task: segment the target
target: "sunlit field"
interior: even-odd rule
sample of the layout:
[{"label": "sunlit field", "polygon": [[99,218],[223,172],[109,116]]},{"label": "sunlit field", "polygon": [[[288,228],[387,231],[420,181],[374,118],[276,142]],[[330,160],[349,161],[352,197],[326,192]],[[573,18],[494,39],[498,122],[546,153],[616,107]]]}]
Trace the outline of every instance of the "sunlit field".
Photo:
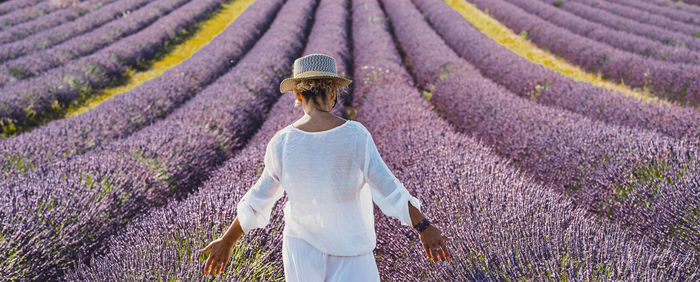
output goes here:
[{"label": "sunlit field", "polygon": [[0,281],[188,281],[205,279],[228,281],[283,281],[282,253],[283,199],[275,205],[269,226],[245,234],[234,246],[233,256],[223,274],[209,279],[202,273],[207,256],[197,251],[222,235],[236,216],[236,204],[261,176],[266,146],[274,134],[304,115],[293,93],[279,93],[280,81],[291,76],[294,59],[320,52],[336,58],[338,73],[354,81],[341,94],[333,114],[360,122],[370,131],[384,162],[421,204],[421,211],[454,240],[446,243],[452,255],[448,265],[429,261],[415,231],[374,208],[377,247],[374,252],[382,281],[700,281],[700,1],[645,0],[0,0]]}]

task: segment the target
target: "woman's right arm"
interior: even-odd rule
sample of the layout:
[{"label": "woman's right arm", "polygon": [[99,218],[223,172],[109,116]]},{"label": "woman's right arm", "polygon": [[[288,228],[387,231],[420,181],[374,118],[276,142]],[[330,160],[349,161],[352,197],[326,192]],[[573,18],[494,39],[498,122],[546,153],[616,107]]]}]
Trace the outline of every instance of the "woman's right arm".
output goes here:
[{"label": "woman's right arm", "polygon": [[[373,200],[382,211],[385,214],[399,219],[402,225],[410,226],[414,226],[426,217],[420,212],[420,201],[411,195],[400,181],[394,176],[381,157],[371,135],[367,130],[367,138],[365,148],[364,177],[371,190]],[[424,247],[427,257],[438,263],[446,263],[450,258],[449,252],[443,241],[451,240],[442,234],[438,228],[434,225],[430,225],[419,234],[420,240]]]}]

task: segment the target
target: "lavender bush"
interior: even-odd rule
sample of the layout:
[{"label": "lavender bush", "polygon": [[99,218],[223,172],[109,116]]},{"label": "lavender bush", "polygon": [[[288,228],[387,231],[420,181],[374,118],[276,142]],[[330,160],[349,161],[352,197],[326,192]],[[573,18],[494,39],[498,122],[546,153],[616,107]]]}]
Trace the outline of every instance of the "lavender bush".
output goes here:
[{"label": "lavender bush", "polygon": [[34,5],[15,10],[9,13],[0,16],[0,30],[3,30],[9,27],[17,25],[40,17],[41,16],[51,13],[57,10],[76,5],[78,1],[74,0],[66,0],[64,1],[43,1]]},{"label": "lavender bush", "polygon": [[700,7],[696,6],[700,4],[700,1],[696,0],[669,1],[663,0],[650,0],[650,2],[659,6],[671,8],[677,10],[692,12],[696,14],[700,14]]},{"label": "lavender bush", "polygon": [[648,59],[639,55],[624,52],[585,37],[580,36],[558,27],[501,0],[474,0],[470,2],[475,4],[481,9],[489,9],[490,14],[517,33],[526,32],[528,39],[539,46],[574,63],[591,72],[600,72],[605,77],[612,80],[620,81],[627,85],[642,88],[647,88],[656,95],[666,99],[677,101],[681,103],[696,106],[700,105],[700,80],[695,79],[700,76],[700,66],[681,64],[676,64]]},{"label": "lavender bush", "polygon": [[[669,46],[671,48],[666,48],[666,52],[670,52],[670,57],[661,57],[662,61],[674,56],[682,56],[682,49],[687,48],[696,52],[688,52],[685,54],[693,54],[697,57],[697,51],[700,50],[700,38],[693,36],[693,32],[689,33],[682,33],[648,24],[640,23],[633,19],[619,16],[613,13],[602,10],[593,5],[587,5],[570,1],[563,2],[555,0],[544,0],[544,2],[559,8],[588,21],[598,23],[612,29],[618,30],[620,32],[642,36]],[[653,48],[652,45],[646,44],[651,52],[658,54],[663,52],[662,49]],[[637,47],[627,46],[624,48],[632,52],[642,49],[641,45]],[[627,36],[623,43],[628,44],[631,42]],[[646,55],[652,55],[642,51],[641,54]],[[595,3],[595,1],[584,1],[583,2]],[[639,40],[640,44],[644,44],[644,41]],[[607,38],[606,41],[612,41]],[[571,22],[567,26],[571,26]],[[586,36],[590,35],[589,32]]]},{"label": "lavender bush", "polygon": [[[164,204],[168,197],[182,197],[206,178],[206,173],[214,168],[240,148],[261,124],[266,112],[279,95],[279,81],[290,73],[289,67],[299,54],[310,25],[310,14],[316,6],[313,0],[293,0],[284,5],[270,28],[233,70],[220,78],[165,119],[160,120],[125,139],[120,139],[105,145],[104,149],[79,156],[70,161],[59,161],[41,173],[30,175],[9,183],[0,183],[0,190],[9,192],[0,197],[0,202],[7,212],[0,217],[3,226],[1,238],[14,238],[0,245],[0,254],[14,257],[0,259],[0,273],[5,277],[16,277],[29,280],[53,278],[70,268],[79,260],[85,260],[103,249],[103,241],[115,232],[132,217],[150,207]],[[33,238],[38,244],[23,244],[23,238]]]},{"label": "lavender bush", "polygon": [[[613,224],[600,223],[568,199],[534,183],[531,178],[517,171],[479,142],[462,134],[455,133],[453,127],[429,109],[429,105],[412,86],[411,78],[402,67],[401,59],[392,41],[384,15],[374,0],[353,2],[353,32],[356,91],[354,97],[359,105],[358,118],[371,132],[386,163],[411,192],[422,201],[421,209],[449,235],[456,239],[448,243],[453,259],[445,266],[438,266],[428,261],[414,231],[378,213],[376,219],[378,238],[377,259],[383,281],[541,280],[693,280],[693,266],[684,265],[688,261],[629,238],[628,234]],[[410,1],[384,1],[387,6],[410,5]],[[430,39],[417,37],[416,41]]]},{"label": "lavender bush", "polygon": [[565,29],[577,34],[608,45],[614,48],[622,50],[645,57],[652,58],[656,60],[672,62],[676,63],[697,65],[700,60],[700,54],[692,50],[688,50],[685,46],[668,46],[658,42],[627,32],[617,31],[590,19],[582,18],[578,16],[562,10],[552,5],[546,4],[538,0],[507,0],[512,4],[557,26]]},{"label": "lavender bush", "polygon": [[74,60],[59,68],[54,69],[34,78],[24,80],[4,88],[0,89],[0,127],[4,133],[11,133],[43,123],[59,116],[66,106],[78,98],[84,98],[94,93],[91,89],[97,89],[105,86],[117,76],[122,74],[126,69],[126,65],[133,65],[153,57],[164,46],[174,38],[184,29],[192,25],[220,6],[223,0],[203,0],[188,3],[170,14],[159,19],[148,27],[117,42],[91,55]]},{"label": "lavender bush", "polygon": [[420,86],[425,89],[434,88],[430,100],[439,112],[460,130],[478,138],[492,146],[495,152],[513,161],[515,165],[533,174],[535,178],[555,190],[572,196],[578,205],[629,228],[638,237],[647,237],[660,246],[672,248],[679,253],[697,255],[695,242],[700,241],[699,222],[693,217],[694,211],[700,204],[700,174],[698,170],[699,158],[697,148],[664,136],[643,130],[604,124],[567,111],[562,111],[537,104],[512,94],[482,76],[470,65],[455,54],[428,25],[412,3],[384,1],[396,38],[405,54],[405,60]]},{"label": "lavender bush", "polygon": [[105,101],[93,109],[83,114],[49,123],[32,131],[7,139],[0,143],[0,179],[6,181],[32,171],[37,171],[47,165],[62,159],[68,160],[114,139],[124,138],[144,127],[164,117],[197,94],[204,88],[219,77],[229,71],[245,54],[268,28],[282,4],[283,0],[255,1],[225,30],[191,57],[158,77],[135,88]]},{"label": "lavender bush", "polygon": [[666,7],[661,7],[644,1],[626,0],[609,0],[609,1],[623,5],[627,6],[632,9],[637,9],[653,13],[654,14],[661,15],[670,19],[681,22],[694,25],[700,25],[700,16],[691,12],[680,10],[678,10]]},{"label": "lavender bush", "polygon": [[423,11],[425,18],[455,52],[479,69],[482,75],[502,85],[512,92],[544,105],[562,108],[587,117],[613,124],[653,130],[678,139],[685,139],[696,145],[700,145],[700,113],[690,108],[644,103],[635,98],[594,86],[588,83],[574,80],[538,64],[535,64],[511,51],[487,37],[462,18],[460,14],[443,2],[437,1],[414,0],[415,4]]},{"label": "lavender bush", "polygon": [[13,1],[9,1],[1,3],[0,4],[0,15],[4,15],[11,12],[33,5],[34,5],[42,1],[43,0],[15,0]]},{"label": "lavender bush", "polygon": [[[29,78],[43,73],[47,70],[60,66],[71,60],[93,53],[121,39],[137,32],[147,27],[158,19],[167,15],[187,2],[183,0],[169,0],[161,2],[153,2],[137,10],[127,17],[123,17],[102,26],[90,32],[73,38],[53,47],[33,52],[37,48],[18,48],[11,56],[17,58],[6,62],[0,67],[0,86],[6,86],[21,80]],[[26,56],[20,55],[29,54]]]},{"label": "lavender bush", "polygon": [[606,1],[592,0],[573,0],[583,4],[621,16],[642,23],[648,24],[669,30],[674,31],[695,37],[696,34],[700,34],[700,27],[696,25],[688,24],[681,22],[675,21],[666,17],[632,7],[627,6]]},{"label": "lavender bush", "polygon": [[[62,9],[53,13],[41,17],[41,20],[33,21],[17,25],[6,29],[0,32],[0,44],[5,44],[18,40],[26,38],[43,30],[60,30],[57,26],[68,25],[72,25],[75,21],[80,19],[84,15],[90,18],[100,15],[99,9],[109,7],[111,3],[116,2],[116,0],[93,0],[78,3],[76,7]],[[4,45],[1,54],[5,54],[7,48],[11,47],[8,45]],[[5,59],[0,59],[0,62],[5,61]],[[47,41],[48,37],[43,39]]]},{"label": "lavender bush", "polygon": [[69,23],[34,34],[18,41],[2,45],[3,49],[0,49],[0,62],[4,62],[38,50],[50,48],[71,38],[92,30],[112,21],[122,19],[124,15],[127,15],[149,3],[147,0],[123,0],[105,6],[103,9],[98,10],[95,14],[88,17],[83,17],[73,22]]}]

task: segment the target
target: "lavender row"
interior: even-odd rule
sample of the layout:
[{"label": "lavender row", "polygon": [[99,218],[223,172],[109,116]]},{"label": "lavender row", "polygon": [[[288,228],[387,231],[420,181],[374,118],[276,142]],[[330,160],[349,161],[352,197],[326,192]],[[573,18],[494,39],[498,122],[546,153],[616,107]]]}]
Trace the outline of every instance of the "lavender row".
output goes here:
[{"label": "lavender row", "polygon": [[[4,62],[10,60],[29,54],[38,50],[43,50],[48,49],[67,40],[92,30],[112,21],[121,19],[124,21],[124,16],[129,14],[134,10],[136,10],[149,3],[149,1],[143,0],[122,0],[107,5],[103,8],[98,10],[95,14],[91,14],[87,17],[82,17],[75,21],[34,34],[15,42],[4,44],[0,50],[0,62]],[[8,83],[5,80],[3,84]]]},{"label": "lavender row", "polygon": [[657,96],[670,100],[694,106],[700,105],[700,80],[695,79],[700,76],[700,66],[680,64],[650,60],[644,57],[619,50],[585,37],[580,36],[558,27],[501,0],[488,1],[484,0],[475,0],[471,1],[481,9],[489,9],[490,14],[517,33],[526,32],[529,40],[555,54],[559,55],[591,72],[600,72],[606,78],[618,81],[633,87],[646,88]]},{"label": "lavender row", "polygon": [[34,5],[44,0],[11,0],[3,3],[0,3],[0,15],[2,15],[30,6]]},{"label": "lavender row", "polygon": [[[132,217],[152,207],[164,204],[168,198],[183,196],[207,178],[207,172],[213,169],[239,149],[261,124],[269,108],[279,95],[278,82],[289,73],[289,66],[300,52],[315,4],[312,0],[293,0],[284,5],[270,28],[236,67],[166,118],[155,123],[126,138],[108,144],[102,149],[77,157],[70,161],[61,161],[46,169],[42,178],[27,177],[2,186],[2,190],[11,192],[3,196],[1,203],[12,216],[4,216],[2,220],[11,224],[3,237],[17,238],[0,247],[2,254],[17,254],[11,265],[2,265],[0,271],[7,272],[12,278],[19,271],[29,268],[34,276],[26,277],[32,280],[61,274],[79,260],[86,260],[104,250],[104,240],[117,231]],[[35,238],[40,244],[25,245],[21,243],[23,238]],[[42,230],[52,230],[51,234],[43,234]]]},{"label": "lavender row", "polygon": [[635,98],[594,86],[588,83],[577,81],[545,67],[531,62],[490,39],[462,18],[460,14],[444,3],[431,1],[414,0],[415,4],[424,12],[426,19],[447,44],[458,54],[479,69],[482,75],[502,85],[512,92],[543,105],[562,108],[594,120],[600,120],[607,123],[656,131],[678,139],[686,139],[698,145],[700,138],[700,114],[691,108],[672,106],[662,106],[657,104],[642,102]]},{"label": "lavender row", "polygon": [[72,6],[74,7],[78,1],[74,0],[67,1],[44,1],[32,6],[25,7],[0,16],[0,30],[1,30],[32,20],[36,19],[42,16],[53,12],[62,9]]},{"label": "lavender row", "polygon": [[[679,33],[674,31],[651,25],[640,23],[633,19],[625,17],[621,17],[617,15],[594,7],[594,6],[569,1],[563,2],[552,0],[544,0],[544,2],[557,7],[585,20],[603,25],[608,28],[627,33],[634,34],[656,41],[668,46],[666,50],[669,54],[681,56],[680,54],[684,52],[697,55],[697,51],[700,50],[700,38],[693,36],[693,33]],[[629,47],[629,51],[648,49],[658,53],[663,53],[657,46],[647,44],[647,47]],[[687,48],[693,52],[687,51],[682,51]],[[671,57],[663,57],[663,61]],[[643,50],[642,55],[648,55]],[[625,43],[632,43],[626,40]],[[569,23],[567,27],[573,24]],[[642,40],[641,43],[646,44]],[[593,3],[593,1],[587,1]]]},{"label": "lavender row", "polygon": [[700,16],[691,12],[680,10],[672,9],[665,7],[661,7],[644,1],[626,0],[607,0],[621,5],[627,6],[630,8],[637,9],[653,13],[654,14],[661,15],[670,19],[688,24],[696,25],[700,25]]},{"label": "lavender row", "polygon": [[[88,96],[93,93],[90,89],[98,89],[104,87],[117,76],[122,74],[128,65],[133,65],[151,58],[166,44],[175,38],[180,32],[206,17],[209,13],[220,7],[223,0],[200,0],[202,1],[189,2],[166,16],[160,18],[152,24],[139,32],[124,38],[107,47],[91,55],[74,60],[59,68],[54,69],[34,78],[24,80],[1,89],[0,104],[0,126],[5,132],[9,128],[16,128],[20,130],[37,125],[60,116],[65,107],[80,97]],[[184,0],[171,0],[181,2]]]},{"label": "lavender row", "polygon": [[153,2],[137,10],[127,17],[122,17],[85,34],[73,38],[53,47],[42,50],[5,62],[0,68],[0,86],[7,86],[22,80],[42,74],[50,69],[58,67],[78,58],[91,54],[123,38],[142,30],[160,18],[165,16],[183,6],[187,1],[183,0],[170,0],[159,2]]},{"label": "lavender row", "polygon": [[[115,0],[93,0],[89,1],[81,2],[74,7],[62,9],[48,15],[43,16],[40,20],[23,23],[4,30],[0,32],[0,44],[4,44],[25,38],[43,30],[47,30],[78,19],[84,15],[88,14],[88,17],[93,16],[92,12],[104,7],[105,5],[117,1]],[[6,48],[4,45],[2,49]]]},{"label": "lavender row", "polygon": [[166,116],[182,104],[201,92],[202,89],[227,72],[238,62],[268,28],[284,0],[255,1],[224,31],[188,59],[154,79],[104,102],[86,113],[69,118],[56,120],[34,130],[0,142],[0,163],[2,167],[0,178],[6,181],[62,159],[70,159],[76,155],[80,155],[114,139],[124,138],[144,127]]},{"label": "lavender row", "polygon": [[554,6],[543,3],[539,0],[507,0],[512,4],[524,10],[545,20],[554,25],[574,33],[608,45],[614,48],[642,56],[646,58],[683,64],[699,65],[700,59],[700,53],[684,48],[678,48],[678,46],[670,46],[627,32],[619,31],[609,28],[604,25],[586,18],[582,18],[560,9]]},{"label": "lavender row", "polygon": [[[292,123],[303,113],[299,107],[293,107],[294,95],[287,92],[276,102],[264,123],[242,150],[211,174],[210,178],[194,193],[182,201],[168,203],[166,207],[156,209],[147,216],[139,219],[128,225],[125,232],[109,240],[109,250],[102,258],[92,259],[90,267],[80,264],[76,271],[67,275],[68,280],[123,280],[125,272],[152,280],[159,280],[174,276],[178,280],[192,280],[201,279],[203,265],[206,257],[200,257],[196,251],[212,240],[220,236],[235,217],[235,205],[256,180],[264,165],[263,158],[268,141],[277,131]],[[281,251],[282,225],[282,206],[287,201],[285,197],[274,207],[272,221],[266,228],[255,230],[242,238],[235,246],[235,253],[231,264],[220,278],[229,281],[266,281],[282,277]],[[347,69],[344,59],[349,53],[346,35],[339,30],[347,30],[348,9],[346,0],[323,0],[316,9],[315,20],[304,54],[323,52],[337,58],[338,70]],[[155,245],[159,252],[149,252]],[[178,240],[177,246],[171,243]],[[206,226],[202,233],[201,226]]]},{"label": "lavender row", "polygon": [[672,247],[680,253],[689,252],[700,237],[697,227],[700,222],[689,217],[700,202],[700,175],[698,168],[700,157],[695,147],[649,131],[605,124],[567,111],[550,108],[516,96],[483,77],[470,65],[454,53],[430,27],[412,3],[400,6],[385,2],[397,39],[406,55],[405,59],[420,86],[425,89],[432,89],[431,101],[442,114],[461,131],[481,139],[492,147],[495,151],[555,190],[573,196],[577,204],[627,227],[639,237],[647,237],[662,247]]},{"label": "lavender row", "polygon": [[700,0],[689,0],[677,1],[655,0],[651,0],[647,2],[651,2],[659,6],[671,8],[677,10],[692,12],[700,15],[700,7],[696,6],[700,4]]},{"label": "lavender row", "polygon": [[576,1],[589,6],[596,8],[600,11],[605,11],[637,22],[644,23],[662,28],[669,31],[673,31],[690,36],[697,37],[700,33],[700,26],[688,24],[672,20],[666,17],[630,7],[606,1],[592,0],[574,0]]},{"label": "lavender row", "polygon": [[[616,225],[600,223],[565,197],[551,192],[511,166],[475,139],[455,132],[453,127],[431,110],[429,105],[411,85],[410,77],[403,68],[383,14],[374,0],[355,2],[353,6],[353,36],[355,55],[355,80],[361,83],[356,86],[356,100],[359,105],[358,118],[372,133],[383,159],[405,186],[422,201],[421,210],[447,234],[455,239],[445,244],[450,248],[452,260],[446,266],[438,266],[425,258],[425,252],[414,230],[400,225],[397,221],[376,213],[378,247],[375,251],[382,280],[393,281],[424,280],[428,281],[521,280],[633,280],[684,279],[692,269],[687,258],[674,257],[669,252],[648,246],[644,241],[629,240],[627,233]],[[410,1],[383,1],[387,9],[411,5]],[[414,41],[424,41],[430,39],[419,35]]]}]

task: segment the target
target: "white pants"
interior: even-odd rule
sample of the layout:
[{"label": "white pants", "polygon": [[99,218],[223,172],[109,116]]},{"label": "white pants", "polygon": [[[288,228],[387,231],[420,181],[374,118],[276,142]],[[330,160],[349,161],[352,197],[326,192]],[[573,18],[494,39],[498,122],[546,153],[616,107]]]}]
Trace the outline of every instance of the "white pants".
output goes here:
[{"label": "white pants", "polygon": [[335,256],[323,253],[300,238],[283,234],[283,241],[282,252],[285,277],[286,281],[301,281],[305,282],[324,281],[380,281],[377,267],[374,256],[372,252],[364,255],[354,256]]}]

